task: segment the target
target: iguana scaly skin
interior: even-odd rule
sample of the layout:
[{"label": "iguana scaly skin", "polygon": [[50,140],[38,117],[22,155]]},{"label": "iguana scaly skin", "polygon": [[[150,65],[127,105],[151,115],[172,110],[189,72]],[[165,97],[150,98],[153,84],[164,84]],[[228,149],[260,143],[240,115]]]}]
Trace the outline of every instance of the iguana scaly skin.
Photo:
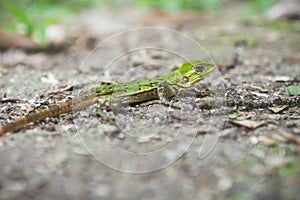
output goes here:
[{"label": "iguana scaly skin", "polygon": [[66,100],[65,102],[56,104],[42,110],[30,113],[5,125],[0,128],[0,137],[6,133],[11,132],[30,123],[45,119],[49,117],[57,116],[61,114],[79,110],[86,108],[96,103],[100,103],[102,105],[109,106],[112,101],[116,99],[118,103],[128,105],[136,104],[147,101],[158,99],[165,104],[169,104],[171,98],[175,96],[180,90],[189,88],[206,77],[209,73],[213,71],[215,67],[213,64],[196,60],[192,60],[183,64],[176,70],[168,74],[158,77],[116,84],[105,85],[94,88],[80,94],[72,99]]}]

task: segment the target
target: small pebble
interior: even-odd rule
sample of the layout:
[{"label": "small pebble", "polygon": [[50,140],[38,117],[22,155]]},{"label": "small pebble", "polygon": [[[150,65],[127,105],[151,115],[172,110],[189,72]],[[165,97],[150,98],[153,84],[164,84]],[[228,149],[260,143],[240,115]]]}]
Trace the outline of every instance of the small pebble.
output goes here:
[{"label": "small pebble", "polygon": [[138,139],[137,137],[137,142],[140,143],[147,143],[151,141],[151,138],[149,137],[139,137]]},{"label": "small pebble", "polygon": [[40,136],[37,136],[36,138],[36,142],[43,142],[44,141],[44,137]]},{"label": "small pebble", "polygon": [[121,130],[117,127],[113,125],[107,124],[103,124],[99,127],[101,127],[101,131],[102,129],[104,133],[109,133],[115,135],[113,134],[118,134],[120,131]]},{"label": "small pebble", "polygon": [[102,197],[108,196],[111,192],[111,189],[109,185],[107,184],[100,184],[96,186],[93,187],[95,188],[92,188],[92,192],[97,196]]},{"label": "small pebble", "polygon": [[118,133],[118,139],[123,140],[127,137],[126,136],[122,131],[119,135]]},{"label": "small pebble", "polygon": [[257,137],[255,136],[251,136],[249,139],[251,144],[254,145],[258,144],[259,141]]},{"label": "small pebble", "polygon": [[229,136],[234,134],[237,130],[236,128],[229,128],[227,129],[226,129],[222,131],[221,130],[220,137],[229,137]]}]

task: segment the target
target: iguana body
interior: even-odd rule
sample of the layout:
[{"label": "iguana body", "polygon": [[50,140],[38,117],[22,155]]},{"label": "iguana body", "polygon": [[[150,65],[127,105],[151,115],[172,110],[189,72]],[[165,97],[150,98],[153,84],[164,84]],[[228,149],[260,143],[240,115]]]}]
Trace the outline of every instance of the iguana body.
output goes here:
[{"label": "iguana body", "polygon": [[159,77],[116,84],[105,85],[97,87],[79,95],[72,99],[65,102],[54,105],[36,112],[30,113],[20,118],[1,127],[0,128],[0,136],[1,136],[8,132],[12,132],[17,129],[30,123],[45,119],[49,117],[57,116],[61,114],[83,109],[88,107],[98,102],[105,105],[110,105],[112,99],[116,99],[118,103],[128,105],[136,104],[151,100],[160,99],[165,104],[169,104],[169,99],[176,95],[180,89],[189,88],[207,76],[214,68],[214,64],[193,60],[184,64],[176,70],[168,74]]}]

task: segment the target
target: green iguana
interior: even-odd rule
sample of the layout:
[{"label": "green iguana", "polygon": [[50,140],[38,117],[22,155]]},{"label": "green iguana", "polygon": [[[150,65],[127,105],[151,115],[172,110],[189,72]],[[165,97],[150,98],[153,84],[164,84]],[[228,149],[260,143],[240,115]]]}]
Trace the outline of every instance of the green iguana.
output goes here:
[{"label": "green iguana", "polygon": [[189,88],[206,77],[209,73],[213,71],[215,67],[213,64],[196,60],[192,60],[183,64],[176,70],[168,74],[158,77],[115,84],[104,85],[91,89],[86,92],[81,93],[72,99],[69,99],[64,102],[56,104],[35,112],[30,113],[18,119],[0,127],[0,137],[6,133],[11,132],[30,123],[45,119],[49,117],[57,116],[61,114],[84,109],[96,103],[99,103],[104,106],[109,106],[113,98],[116,98],[118,103],[131,105],[151,100],[160,100],[164,104],[170,105],[170,99],[175,96],[181,90]]}]

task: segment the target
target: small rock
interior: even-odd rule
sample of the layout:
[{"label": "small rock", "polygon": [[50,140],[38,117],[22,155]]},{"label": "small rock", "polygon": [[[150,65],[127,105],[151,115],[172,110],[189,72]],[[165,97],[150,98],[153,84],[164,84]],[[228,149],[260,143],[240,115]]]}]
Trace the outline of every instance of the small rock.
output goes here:
[{"label": "small rock", "polygon": [[179,128],[183,125],[180,123],[174,123],[170,125],[175,128]]},{"label": "small rock", "polygon": [[74,124],[68,124],[60,126],[63,132],[64,131],[75,132],[76,129],[75,128]]},{"label": "small rock", "polygon": [[232,179],[228,176],[227,172],[223,169],[217,169],[216,168],[215,173],[218,178],[218,188],[223,191],[229,190],[233,185],[233,183]]},{"label": "small rock", "polygon": [[266,16],[268,20],[277,20],[282,18],[293,19],[300,19],[300,5],[299,1],[293,0],[289,0],[287,1],[280,1],[269,9],[267,12]]},{"label": "small rock", "polygon": [[275,113],[278,113],[284,110],[289,106],[285,105],[280,105],[282,106],[268,107],[268,109],[269,109]]},{"label": "small rock", "polygon": [[126,136],[122,131],[119,135],[118,133],[118,139],[123,140],[127,137]]},{"label": "small rock", "polygon": [[41,82],[55,85],[58,84],[59,81],[57,80],[56,75],[52,73],[49,73],[45,75],[46,76],[41,77]]},{"label": "small rock", "polygon": [[228,177],[223,177],[219,179],[218,182],[219,189],[223,191],[229,190],[233,185],[233,181]]},{"label": "small rock", "polygon": [[251,144],[254,145],[258,144],[259,141],[257,137],[255,136],[251,136],[249,139]]},{"label": "small rock", "polygon": [[290,157],[273,156],[272,156],[271,157],[267,157],[265,158],[265,162],[269,165],[273,167],[278,167],[283,166],[293,161],[294,160]]},{"label": "small rock", "polygon": [[51,169],[55,169],[59,167],[67,160],[68,156],[66,152],[58,152],[56,153],[52,153],[51,155],[45,156],[46,165]]},{"label": "small rock", "polygon": [[36,142],[43,142],[44,141],[44,137],[40,136],[37,136],[36,138]]},{"label": "small rock", "polygon": [[55,45],[64,44],[62,43],[66,42],[66,33],[65,29],[61,26],[57,25],[51,25],[46,28],[45,33],[46,39],[48,43],[57,44]]},{"label": "small rock", "polygon": [[139,137],[138,139],[137,137],[137,142],[140,143],[147,143],[151,141],[151,138],[149,137]]},{"label": "small rock", "polygon": [[110,194],[111,190],[110,186],[107,184],[100,184],[98,185],[93,188],[92,189],[93,193],[97,196],[102,197],[108,196]]},{"label": "small rock", "polygon": [[25,189],[26,185],[26,181],[20,180],[16,181],[12,181],[10,182],[6,185],[4,185],[4,189],[6,189],[10,191],[23,191]]},{"label": "small rock", "polygon": [[273,81],[278,82],[285,82],[290,81],[293,79],[291,77],[287,76],[276,76],[272,78]]},{"label": "small rock", "polygon": [[84,110],[82,111],[80,111],[81,118],[82,117],[89,117],[89,112],[88,112]]},{"label": "small rock", "polygon": [[117,127],[113,125],[107,124],[101,124],[100,129],[105,133],[115,135],[113,134],[118,134],[120,131],[121,130]]}]

